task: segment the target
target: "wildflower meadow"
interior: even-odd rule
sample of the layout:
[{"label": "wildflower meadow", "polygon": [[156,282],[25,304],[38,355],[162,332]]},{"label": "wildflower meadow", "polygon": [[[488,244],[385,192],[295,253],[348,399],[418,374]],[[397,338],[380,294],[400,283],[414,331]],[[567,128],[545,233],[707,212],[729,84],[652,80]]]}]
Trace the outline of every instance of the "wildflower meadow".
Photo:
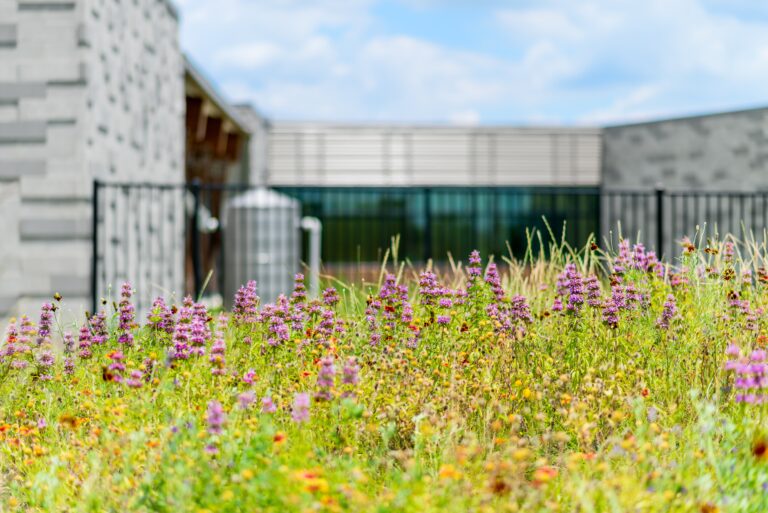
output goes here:
[{"label": "wildflower meadow", "polygon": [[231,311],[214,311],[192,298],[157,298],[149,314],[137,319],[128,282],[77,326],[61,322],[62,298],[57,295],[33,317],[12,318],[0,347],[0,504],[1,511],[78,512],[400,511],[404,512],[471,511],[687,512],[768,511],[768,427],[764,422],[768,401],[768,253],[759,244],[727,240],[684,242],[676,257],[661,261],[641,245],[624,240],[616,251],[603,251],[590,241],[579,251],[558,243],[516,259],[489,260],[475,252],[449,268],[417,269],[406,263],[384,261],[378,282],[348,284],[329,278],[319,298],[308,297],[302,274],[296,276],[293,293],[262,305],[254,281],[240,288]]}]

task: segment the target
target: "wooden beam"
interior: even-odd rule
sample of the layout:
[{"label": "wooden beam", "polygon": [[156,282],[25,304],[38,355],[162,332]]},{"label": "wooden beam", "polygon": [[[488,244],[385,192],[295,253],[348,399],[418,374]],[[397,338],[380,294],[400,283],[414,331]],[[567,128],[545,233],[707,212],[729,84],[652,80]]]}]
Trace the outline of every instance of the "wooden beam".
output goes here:
[{"label": "wooden beam", "polygon": [[239,159],[240,147],[241,136],[236,133],[231,132],[227,134],[226,149],[226,158],[231,161],[236,161]]},{"label": "wooden beam", "polygon": [[187,136],[195,137],[197,133],[199,133],[200,126],[203,100],[199,97],[186,96],[186,126]]},{"label": "wooden beam", "polygon": [[221,135],[222,119],[218,117],[210,116],[206,116],[206,123],[205,134],[203,140],[204,145],[212,152],[215,152],[218,146]]}]

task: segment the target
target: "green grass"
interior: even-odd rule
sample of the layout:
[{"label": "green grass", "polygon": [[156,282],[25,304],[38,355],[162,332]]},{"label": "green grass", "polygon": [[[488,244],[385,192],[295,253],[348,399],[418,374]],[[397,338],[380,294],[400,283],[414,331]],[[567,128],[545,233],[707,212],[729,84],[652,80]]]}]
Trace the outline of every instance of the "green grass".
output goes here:
[{"label": "green grass", "polygon": [[[209,319],[205,355],[173,360],[174,335],[149,326],[133,327],[134,345],[120,344],[119,312],[107,312],[110,333],[104,344],[91,345],[92,357],[78,358],[77,326],[61,326],[37,343],[38,335],[29,327],[29,350],[20,350],[22,333],[6,337],[0,368],[0,503],[1,511],[144,511],[148,512],[259,511],[500,511],[663,512],[768,511],[768,446],[763,405],[736,402],[733,373],[725,369],[727,347],[734,343],[746,354],[767,344],[768,284],[764,280],[765,247],[736,241],[734,257],[727,256],[729,243],[699,241],[675,261],[662,265],[615,274],[616,255],[559,243],[546,245],[533,233],[525,256],[497,260],[504,297],[496,300],[490,283],[468,280],[468,263],[455,261],[437,280],[452,291],[468,289],[466,299],[448,293],[452,306],[426,305],[418,283],[421,271],[408,262],[385,260],[379,282],[371,286],[331,281],[342,300],[334,306],[295,299],[285,305],[284,321],[298,312],[318,310],[296,321],[281,344],[270,346],[270,315],[250,323],[241,313]],[[553,310],[559,276],[569,262],[585,277],[594,274],[600,279],[599,306],[584,305],[579,314]],[[604,310],[616,285],[633,287],[642,298],[633,308],[620,310],[616,326],[604,322]],[[379,294],[389,272],[405,287],[413,318],[401,320],[405,303]],[[329,401],[316,398],[322,358],[332,358],[336,371]],[[503,322],[515,294],[526,296],[531,321],[514,318],[506,329]],[[292,420],[292,405],[298,392],[313,396],[306,423]],[[223,405],[225,418],[220,434],[209,425],[208,409],[213,400]],[[657,323],[671,293],[678,309],[666,330]],[[342,369],[353,357],[359,367],[359,383],[344,383]],[[209,358],[218,331],[226,347],[221,365]],[[110,370],[116,350],[123,352],[126,371]],[[141,372],[139,389],[125,385],[133,369]],[[69,354],[62,340],[65,331],[74,333],[75,347]],[[256,401],[246,409],[238,404],[242,393],[252,393]],[[277,411],[263,414],[261,400],[270,396]],[[49,350],[56,361],[50,369],[39,360]],[[338,329],[324,332],[322,311]],[[251,368],[255,377],[250,385],[242,378]],[[64,371],[67,357],[75,364],[72,373]],[[502,311],[502,318],[487,309],[493,303]]]}]

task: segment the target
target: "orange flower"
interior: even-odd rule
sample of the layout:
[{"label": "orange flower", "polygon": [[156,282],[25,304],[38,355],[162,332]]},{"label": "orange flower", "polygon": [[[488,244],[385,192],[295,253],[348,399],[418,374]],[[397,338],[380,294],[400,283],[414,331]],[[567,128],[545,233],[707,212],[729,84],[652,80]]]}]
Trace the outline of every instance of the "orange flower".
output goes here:
[{"label": "orange flower", "polygon": [[273,437],[273,441],[276,445],[280,445],[284,443],[286,441],[287,437],[285,433],[283,432],[277,432]]},{"label": "orange flower", "polygon": [[319,470],[308,469],[297,472],[295,475],[298,479],[303,481],[306,490],[313,493],[318,492],[326,492],[329,487],[327,481],[321,477],[321,471]]},{"label": "orange flower", "polygon": [[558,475],[558,471],[554,467],[544,466],[535,470],[533,476],[533,487],[539,487],[549,482]]},{"label": "orange flower", "polygon": [[458,479],[461,477],[461,473],[456,469],[454,465],[450,464],[446,464],[440,467],[439,476],[441,479],[452,480]]},{"label": "orange flower", "polygon": [[77,418],[71,415],[67,414],[64,414],[59,417],[59,422],[71,428],[76,428],[78,423]]}]

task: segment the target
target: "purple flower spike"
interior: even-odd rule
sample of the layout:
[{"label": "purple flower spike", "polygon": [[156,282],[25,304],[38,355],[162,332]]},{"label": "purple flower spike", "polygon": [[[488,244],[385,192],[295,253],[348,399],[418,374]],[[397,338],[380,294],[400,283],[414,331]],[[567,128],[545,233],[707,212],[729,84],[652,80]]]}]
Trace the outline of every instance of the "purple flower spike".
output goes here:
[{"label": "purple flower spike", "polygon": [[211,434],[222,434],[224,424],[226,419],[222,405],[217,401],[214,400],[209,402],[207,412],[207,416],[208,432]]},{"label": "purple flower spike", "polygon": [[306,422],[309,418],[310,397],[308,393],[297,393],[294,398],[292,409],[292,418],[294,422],[299,423]]}]

